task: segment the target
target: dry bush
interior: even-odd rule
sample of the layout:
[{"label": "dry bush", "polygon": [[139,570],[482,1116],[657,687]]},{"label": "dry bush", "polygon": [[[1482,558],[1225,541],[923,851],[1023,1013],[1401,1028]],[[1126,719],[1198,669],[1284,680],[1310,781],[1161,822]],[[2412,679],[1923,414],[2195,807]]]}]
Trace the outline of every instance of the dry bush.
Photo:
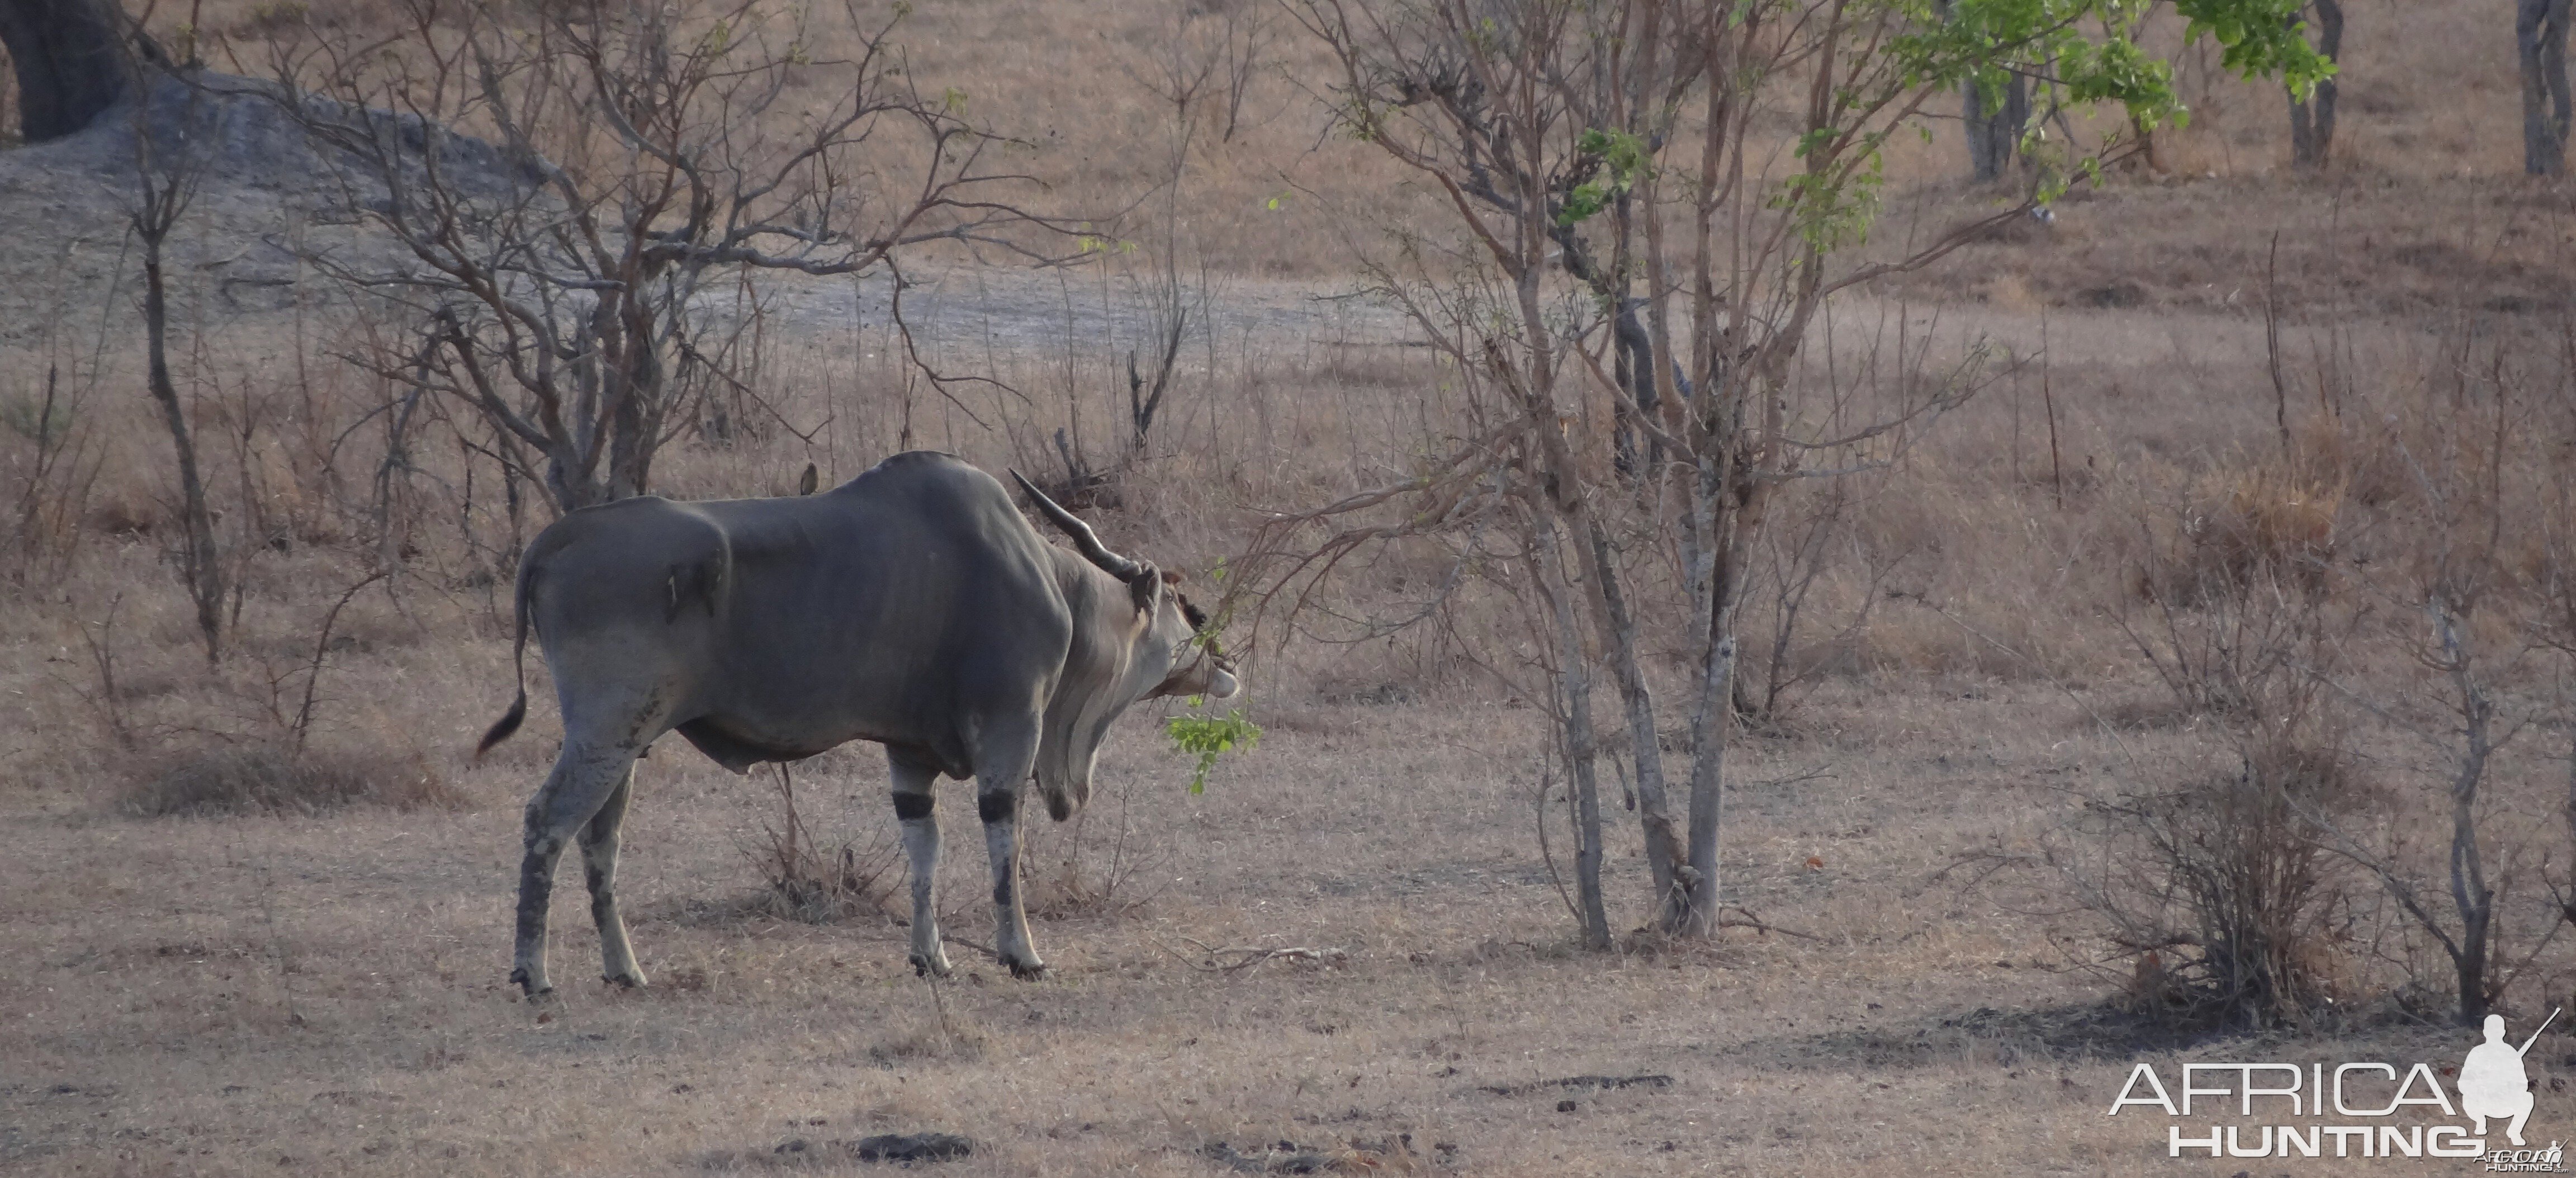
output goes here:
[{"label": "dry bush", "polygon": [[466,796],[418,753],[404,756],[346,748],[309,748],[300,755],[269,745],[242,745],[165,756],[149,764],[124,791],[119,803],[126,812],[140,816],[204,816],[246,814],[314,816],[365,804],[403,810],[464,808]]},{"label": "dry bush", "polygon": [[900,878],[901,859],[891,841],[882,837],[870,841],[846,840],[828,849],[809,842],[794,843],[774,831],[765,831],[766,845],[751,856],[767,887],[765,895],[773,914],[807,923],[830,923],[857,914],[878,912]]},{"label": "dry bush", "polygon": [[761,841],[744,852],[764,881],[763,901],[774,915],[807,923],[829,923],[857,914],[879,912],[902,879],[902,860],[891,839],[881,833],[868,841],[844,840],[831,845],[816,837],[804,822],[788,769],[782,764],[776,781],[781,813],[777,825],[762,824]]},{"label": "dry bush", "polygon": [[2029,854],[1973,856],[2019,872],[2045,892],[2052,912],[2089,919],[2112,950],[2108,960],[2081,952],[2085,965],[2125,981],[2128,1001],[2138,1010],[2184,1026],[2251,1028],[2308,1026],[2352,990],[2358,967],[2351,950],[2356,874],[2331,848],[2315,821],[2317,814],[2353,814],[2369,800],[2333,727],[2313,717],[2277,726],[2249,725],[2228,733],[2202,763],[2164,781],[2117,780],[2102,789],[2077,789],[2077,808]]},{"label": "dry bush", "polygon": [[1856,526],[1874,498],[1887,492],[1883,478],[1864,492],[1855,476],[1798,487],[1782,497],[1774,522],[1755,547],[1754,588],[1745,610],[1745,667],[1735,680],[1735,711],[1747,723],[1777,727],[1797,700],[1826,676],[1860,672],[1871,654],[1869,637],[1875,613],[1888,598],[1885,586],[1915,552],[1912,547],[1885,544]]},{"label": "dry bush", "polygon": [[2145,601],[2177,609],[2206,604],[2212,591],[2243,589],[2276,574],[2286,586],[2306,594],[2322,593],[2335,551],[2343,493],[2339,482],[2305,476],[2296,463],[2273,459],[2213,468],[2194,480],[2179,508],[2146,522],[2148,552],[2141,563],[2135,591]]},{"label": "dry bush", "polygon": [[2343,979],[2351,911],[2349,870],[2321,843],[2309,815],[2351,810],[2359,791],[2333,738],[2294,729],[2257,733],[2238,745],[2235,771],[2214,771],[2169,788],[2130,792],[2088,802],[2086,818],[2109,862],[2096,912],[2110,919],[2114,944],[2155,964],[2133,976],[2132,997],[2143,1010],[2191,1023],[2254,1027],[2306,1024],[2336,997]]},{"label": "dry bush", "polygon": [[2192,501],[2224,504],[2226,531],[2182,529],[2179,545],[2148,544],[2134,583],[2155,587],[2146,616],[2124,611],[2117,624],[2172,697],[2198,755],[2180,771],[2161,771],[2138,759],[2103,785],[2072,789],[2075,809],[2026,856],[1998,856],[2097,927],[2118,961],[2130,963],[2129,998],[2141,1011],[2189,1025],[2255,1028],[2310,1025],[2347,984],[2355,873],[2336,853],[2326,823],[2349,821],[2376,808],[2353,769],[2346,730],[2329,689],[2362,615],[2316,592],[2333,517],[2310,511],[2259,477],[2231,476],[2194,483]]},{"label": "dry bush", "polygon": [[[1110,815],[1099,796],[1065,829],[1031,828],[1022,835],[1029,842],[1023,858],[1027,909],[1033,915],[1050,918],[1128,915],[1152,902],[1169,883],[1170,848],[1147,838],[1129,810],[1134,787],[1114,786],[1118,796],[1115,816]],[[1103,830],[1091,830],[1096,817]]]}]

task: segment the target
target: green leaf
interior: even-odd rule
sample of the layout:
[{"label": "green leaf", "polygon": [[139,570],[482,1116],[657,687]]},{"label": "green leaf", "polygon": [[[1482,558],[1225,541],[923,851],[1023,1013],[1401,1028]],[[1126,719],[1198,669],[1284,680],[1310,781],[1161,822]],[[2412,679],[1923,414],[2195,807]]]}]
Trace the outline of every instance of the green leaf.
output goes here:
[{"label": "green leaf", "polygon": [[[1258,741],[1263,731],[1235,709],[1221,717],[1200,715],[1175,716],[1167,719],[1166,732],[1176,751],[1197,757],[1189,790],[1192,795],[1203,794],[1207,778],[1220,756],[1238,749],[1249,751]],[[1192,697],[1191,706],[1200,706],[1200,698]]]}]

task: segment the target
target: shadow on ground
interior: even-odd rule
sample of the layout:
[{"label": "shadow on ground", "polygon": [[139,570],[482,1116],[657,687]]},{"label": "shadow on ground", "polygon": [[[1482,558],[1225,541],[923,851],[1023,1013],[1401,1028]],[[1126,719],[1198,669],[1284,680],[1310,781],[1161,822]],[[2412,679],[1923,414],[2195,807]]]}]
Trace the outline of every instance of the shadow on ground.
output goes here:
[{"label": "shadow on ground", "polygon": [[1758,1051],[1767,1049],[1787,1066],[1815,1068],[1910,1068],[1971,1061],[2006,1067],[2044,1061],[2062,1064],[2129,1060],[2142,1055],[2175,1051],[2214,1042],[2247,1038],[2243,1033],[2180,1025],[2099,1002],[2015,1010],[1984,1007],[1921,1021],[1900,1021],[1752,1042],[1743,1046]]}]

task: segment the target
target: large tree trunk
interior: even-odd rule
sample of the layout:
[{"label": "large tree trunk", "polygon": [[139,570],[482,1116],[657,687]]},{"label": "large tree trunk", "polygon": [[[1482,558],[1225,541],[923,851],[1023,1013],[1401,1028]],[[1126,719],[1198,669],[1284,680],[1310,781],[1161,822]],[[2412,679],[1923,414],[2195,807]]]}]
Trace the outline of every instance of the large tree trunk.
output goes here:
[{"label": "large tree trunk", "polygon": [[2563,172],[2571,103],[2566,58],[2571,0],[2516,0],[2516,29],[2522,85],[2527,174],[2555,176]]},{"label": "large tree trunk", "polygon": [[[2329,161],[2336,120],[2337,80],[2332,76],[2317,82],[2309,101],[2299,101],[2294,91],[2290,107],[2294,165],[2303,168],[2321,168]],[[2317,50],[2329,61],[2338,62],[2345,21],[2339,0],[2313,0],[2310,9],[2314,18]]]},{"label": "large tree trunk", "polygon": [[120,16],[107,0],[0,0],[0,46],[5,46],[17,74],[22,137],[31,143],[58,138],[80,131],[126,93],[132,82],[118,31]]},{"label": "large tree trunk", "polygon": [[1996,109],[1988,110],[1985,92],[1973,78],[1966,84],[1964,118],[1974,179],[1983,182],[1998,180],[2013,160],[2030,113],[2027,81],[2020,73],[2011,74]]}]

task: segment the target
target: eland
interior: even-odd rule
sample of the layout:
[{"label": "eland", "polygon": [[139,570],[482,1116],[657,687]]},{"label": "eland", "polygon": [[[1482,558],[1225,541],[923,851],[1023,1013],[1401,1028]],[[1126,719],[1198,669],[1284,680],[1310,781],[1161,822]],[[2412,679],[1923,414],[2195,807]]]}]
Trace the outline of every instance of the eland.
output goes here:
[{"label": "eland", "polygon": [[555,683],[565,734],[557,763],[526,809],[512,979],[530,998],[548,993],[547,922],[555,865],[568,843],[579,843],[607,983],[644,985],[617,907],[619,828],[630,804],[634,763],[659,736],[675,731],[715,762],[740,774],[763,762],[792,762],[859,739],[885,746],[911,884],[910,964],[925,974],[949,973],[931,897],[940,844],[933,791],[937,778],[973,779],[988,854],[998,957],[1019,978],[1042,975],[1020,897],[1017,821],[1024,784],[1033,777],[1053,819],[1067,820],[1087,801],[1095,757],[1111,724],[1135,703],[1161,695],[1234,695],[1237,679],[1172,574],[1106,549],[1087,525],[1013,473],[1038,510],[1073,542],[1079,554],[1045,543],[993,477],[951,455],[918,451],[894,456],[833,491],[798,498],[680,502],[647,495],[571,512],[544,530],[524,553],[515,589],[517,698],[478,746],[477,757],[513,734],[526,716],[524,652],[532,628]]}]

